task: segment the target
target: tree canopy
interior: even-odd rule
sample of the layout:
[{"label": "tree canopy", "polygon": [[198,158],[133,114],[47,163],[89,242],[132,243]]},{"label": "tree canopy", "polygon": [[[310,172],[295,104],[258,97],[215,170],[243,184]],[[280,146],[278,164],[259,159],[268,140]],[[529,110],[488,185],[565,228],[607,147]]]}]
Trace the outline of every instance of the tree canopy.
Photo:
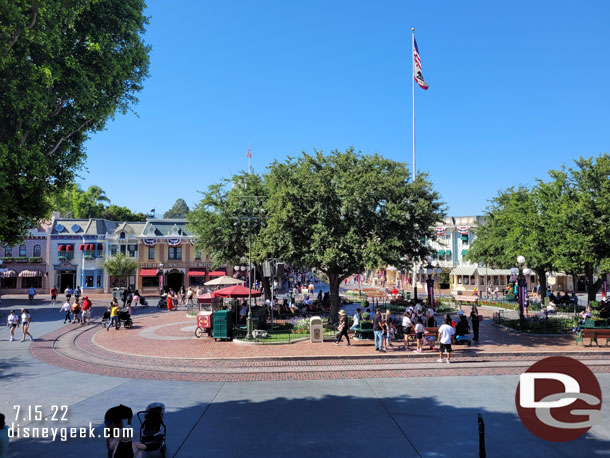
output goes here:
[{"label": "tree canopy", "polygon": [[434,237],[433,226],[444,217],[444,207],[425,174],[420,174],[414,181],[410,181],[409,173],[404,164],[387,159],[379,155],[365,155],[351,148],[344,152],[334,151],[327,155],[317,151],[313,154],[302,153],[298,158],[289,158],[285,163],[273,162],[266,180],[268,196],[266,207],[270,216],[263,234],[265,244],[276,256],[291,262],[320,270],[328,276],[331,296],[331,318],[337,319],[339,285],[344,278],[368,269],[390,264],[401,267],[429,254],[425,239]]},{"label": "tree canopy", "polygon": [[104,263],[104,268],[109,275],[113,277],[122,278],[127,278],[135,273],[137,266],[137,262],[129,258],[123,254],[118,254],[117,256],[111,257]]},{"label": "tree canopy", "polygon": [[537,272],[543,292],[546,285],[545,272],[560,271],[577,276],[585,276],[589,300],[593,300],[602,280],[601,273],[610,272],[610,155],[603,154],[595,158],[578,158],[572,167],[564,167],[559,170],[549,170],[549,181],[538,180],[531,188],[523,187],[501,191],[486,210],[486,223],[476,230],[477,235],[467,256],[470,261],[485,262],[491,265],[505,268],[515,266],[517,256],[524,256],[529,267]]},{"label": "tree canopy", "polygon": [[178,198],[171,209],[164,213],[164,218],[169,219],[182,219],[186,217],[190,210],[186,202],[182,198]]},{"label": "tree canopy", "polygon": [[61,217],[68,218],[101,218],[116,221],[146,221],[146,215],[142,213],[134,213],[128,208],[110,204],[110,200],[106,196],[104,191],[98,186],[92,185],[85,191],[75,184],[72,184],[63,191],[55,194],[49,197],[49,207],[54,211],[58,212]]},{"label": "tree canopy", "polygon": [[143,14],[144,0],[15,0],[11,2],[4,0],[0,9],[0,239],[7,243],[18,242],[27,229],[46,216],[49,210],[49,199],[43,198],[70,184],[85,158],[84,144],[89,134],[104,129],[107,119],[118,113],[126,113],[137,100],[135,94],[142,89],[142,83],[148,73],[149,49],[142,38],[147,20]]}]

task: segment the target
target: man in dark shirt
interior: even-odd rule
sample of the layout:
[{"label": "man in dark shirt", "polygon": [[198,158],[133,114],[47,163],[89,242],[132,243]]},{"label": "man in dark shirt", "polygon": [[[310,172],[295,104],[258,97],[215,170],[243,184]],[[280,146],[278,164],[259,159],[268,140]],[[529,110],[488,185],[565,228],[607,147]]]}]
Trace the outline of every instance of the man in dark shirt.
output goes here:
[{"label": "man in dark shirt", "polygon": [[380,310],[378,309],[375,314],[373,318],[373,325],[374,337],[375,347],[376,351],[384,351],[382,343],[383,335],[382,320],[382,316]]}]

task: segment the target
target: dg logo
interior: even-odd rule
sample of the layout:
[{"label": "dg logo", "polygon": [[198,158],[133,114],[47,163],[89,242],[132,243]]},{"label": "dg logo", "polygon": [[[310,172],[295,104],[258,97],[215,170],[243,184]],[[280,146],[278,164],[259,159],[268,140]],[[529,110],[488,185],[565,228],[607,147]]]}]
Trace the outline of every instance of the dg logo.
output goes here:
[{"label": "dg logo", "polygon": [[589,368],[573,358],[557,356],[543,359],[537,362],[521,374],[515,397],[517,411],[524,425],[534,434],[544,440],[555,442],[564,442],[573,440],[583,435],[593,426],[601,423],[601,412],[602,398],[601,389],[597,379]]}]

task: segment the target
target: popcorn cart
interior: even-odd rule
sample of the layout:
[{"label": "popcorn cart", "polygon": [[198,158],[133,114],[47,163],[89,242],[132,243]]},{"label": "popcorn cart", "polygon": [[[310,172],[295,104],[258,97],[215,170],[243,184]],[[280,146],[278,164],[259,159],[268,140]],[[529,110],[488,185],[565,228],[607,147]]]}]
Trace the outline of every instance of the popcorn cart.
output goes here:
[{"label": "popcorn cart", "polygon": [[208,336],[212,336],[212,319],[213,311],[200,311],[197,315],[197,327],[195,331],[196,338],[200,338],[205,331]]}]

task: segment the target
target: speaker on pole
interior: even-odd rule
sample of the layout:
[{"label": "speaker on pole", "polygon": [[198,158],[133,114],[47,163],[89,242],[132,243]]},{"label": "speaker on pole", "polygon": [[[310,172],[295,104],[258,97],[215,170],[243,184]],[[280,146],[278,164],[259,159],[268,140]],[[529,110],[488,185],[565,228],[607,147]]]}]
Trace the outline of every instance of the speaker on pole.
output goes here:
[{"label": "speaker on pole", "polygon": [[266,277],[272,277],[272,265],[270,261],[264,261],[263,264],[263,276]]}]

